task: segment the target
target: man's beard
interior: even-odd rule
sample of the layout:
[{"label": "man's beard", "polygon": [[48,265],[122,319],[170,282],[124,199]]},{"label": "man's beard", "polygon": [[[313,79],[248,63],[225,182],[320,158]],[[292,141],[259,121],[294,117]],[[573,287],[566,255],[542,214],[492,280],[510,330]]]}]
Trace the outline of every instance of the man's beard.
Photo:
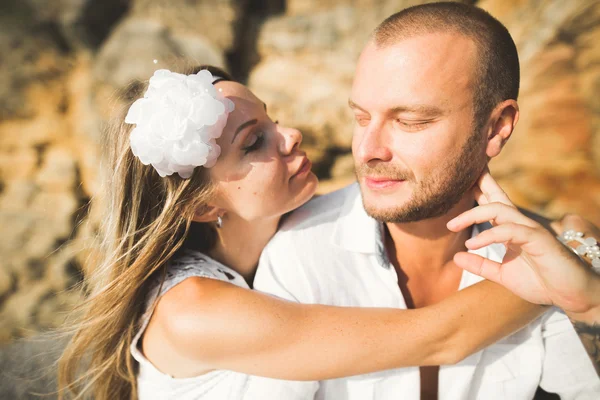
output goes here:
[{"label": "man's beard", "polygon": [[[452,158],[442,160],[443,166],[436,175],[431,175],[416,183],[412,197],[404,204],[395,208],[379,209],[373,204],[366,204],[363,194],[363,203],[367,214],[376,220],[388,223],[403,223],[414,222],[439,217],[447,213],[462,199],[465,194],[475,183],[486,164],[486,159],[482,154],[482,140],[479,132],[472,132],[459,154]],[[408,171],[402,170],[397,167],[381,163],[373,168],[363,165],[356,165],[356,173],[359,178],[366,175],[381,176],[396,180],[402,180],[415,183],[414,176]]]}]

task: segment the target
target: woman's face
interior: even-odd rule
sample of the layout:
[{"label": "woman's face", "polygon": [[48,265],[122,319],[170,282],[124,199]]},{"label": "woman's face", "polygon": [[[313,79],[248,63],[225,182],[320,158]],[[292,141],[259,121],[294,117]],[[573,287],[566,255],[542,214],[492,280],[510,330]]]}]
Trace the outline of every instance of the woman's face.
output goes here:
[{"label": "woman's face", "polygon": [[228,117],[227,124],[221,136],[217,141],[222,151],[215,166],[209,169],[211,179],[217,187],[216,196],[212,205],[248,221],[277,217],[300,206],[310,199],[314,193],[317,185],[317,178],[311,171],[311,163],[304,152],[300,150],[302,135],[300,131],[280,125],[269,118],[265,104],[261,101],[245,86],[235,82],[222,81],[216,84],[221,93],[235,103],[235,109]]}]

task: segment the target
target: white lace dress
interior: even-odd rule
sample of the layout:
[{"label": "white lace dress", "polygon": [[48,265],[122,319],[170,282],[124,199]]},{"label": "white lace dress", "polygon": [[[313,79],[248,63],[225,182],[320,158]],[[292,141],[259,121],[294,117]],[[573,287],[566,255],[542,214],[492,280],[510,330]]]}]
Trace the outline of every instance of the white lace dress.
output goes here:
[{"label": "white lace dress", "polygon": [[[187,400],[195,399],[210,400],[223,400],[249,398],[244,396],[250,376],[245,374],[224,370],[216,370],[196,377],[186,378],[174,378],[159,371],[142,353],[138,346],[139,340],[147,326],[152,313],[152,305],[159,287],[154,288],[147,297],[146,311],[142,317],[142,323],[141,328],[134,338],[130,348],[131,354],[139,364],[138,385],[138,395],[140,400],[168,399]],[[194,251],[187,251],[184,255],[169,263],[167,275],[159,296],[163,295],[169,290],[189,277],[205,277],[225,281],[244,288],[249,288],[243,277],[233,270],[210,258],[202,253]]]}]

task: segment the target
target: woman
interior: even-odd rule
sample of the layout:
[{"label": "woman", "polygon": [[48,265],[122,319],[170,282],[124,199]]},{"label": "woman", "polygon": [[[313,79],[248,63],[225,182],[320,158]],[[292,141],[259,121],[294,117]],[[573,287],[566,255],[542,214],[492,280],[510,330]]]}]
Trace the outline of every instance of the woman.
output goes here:
[{"label": "woman", "polygon": [[[243,398],[249,374],[289,380],[319,380],[407,366],[451,364],[511,333],[541,314],[544,308],[531,305],[490,282],[482,282],[437,305],[415,310],[344,308],[290,303],[250,290],[261,251],[277,229],[283,215],[310,200],[318,183],[300,146],[302,135],[297,130],[279,125],[268,117],[265,105],[244,86],[231,80],[225,72],[212,68],[218,80],[205,71],[186,76],[157,70],[143,99],[133,104],[125,120],[137,126],[124,126],[108,139],[112,173],[108,188],[110,212],[106,220],[105,261],[86,279],[92,293],[83,306],[83,318],[61,360],[60,387],[92,393],[98,399],[152,398],[227,399]],[[494,300],[481,306],[482,295]],[[415,336],[414,324],[422,327]]]}]

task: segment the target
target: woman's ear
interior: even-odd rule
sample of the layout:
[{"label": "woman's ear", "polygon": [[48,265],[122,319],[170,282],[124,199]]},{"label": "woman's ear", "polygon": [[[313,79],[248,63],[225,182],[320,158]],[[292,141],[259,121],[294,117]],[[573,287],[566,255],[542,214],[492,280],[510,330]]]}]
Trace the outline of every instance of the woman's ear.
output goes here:
[{"label": "woman's ear", "polygon": [[217,221],[218,216],[222,216],[225,212],[221,208],[213,206],[206,206],[202,208],[197,210],[196,211],[192,220],[195,222],[199,222],[204,223],[209,222],[213,222]]},{"label": "woman's ear", "polygon": [[506,100],[499,104],[494,111],[494,115],[499,115],[495,118],[495,122],[491,127],[490,131],[488,134],[488,142],[486,150],[487,156],[491,158],[499,155],[504,145],[510,137],[519,119],[519,108],[517,102],[514,100]]}]

